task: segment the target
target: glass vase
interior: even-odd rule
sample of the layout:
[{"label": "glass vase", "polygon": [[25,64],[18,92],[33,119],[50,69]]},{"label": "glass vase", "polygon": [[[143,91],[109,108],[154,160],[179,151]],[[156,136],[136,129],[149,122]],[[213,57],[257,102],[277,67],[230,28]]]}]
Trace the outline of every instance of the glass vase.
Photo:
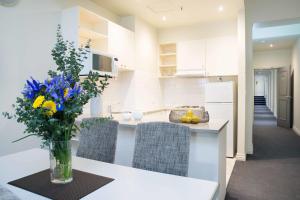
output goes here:
[{"label": "glass vase", "polygon": [[72,159],[71,148],[71,144],[70,140],[66,140],[68,141],[52,141],[49,143],[50,159],[50,170],[51,182],[57,184],[65,184],[70,182],[73,180],[72,175]]}]

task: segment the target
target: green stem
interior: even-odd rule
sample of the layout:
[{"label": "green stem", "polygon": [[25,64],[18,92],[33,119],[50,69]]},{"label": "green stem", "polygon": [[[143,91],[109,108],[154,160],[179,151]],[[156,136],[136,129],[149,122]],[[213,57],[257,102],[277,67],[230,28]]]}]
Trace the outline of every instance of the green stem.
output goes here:
[{"label": "green stem", "polygon": [[24,139],[31,136],[36,135],[38,136],[38,134],[30,134],[28,135],[23,137],[19,139],[12,141],[12,143],[14,143]]}]

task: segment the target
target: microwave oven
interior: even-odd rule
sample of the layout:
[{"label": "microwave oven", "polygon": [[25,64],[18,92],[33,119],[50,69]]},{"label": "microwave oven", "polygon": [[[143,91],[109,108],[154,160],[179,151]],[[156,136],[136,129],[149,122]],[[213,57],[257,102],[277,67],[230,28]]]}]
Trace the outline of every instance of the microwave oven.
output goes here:
[{"label": "microwave oven", "polygon": [[91,50],[86,56],[87,58],[83,64],[84,66],[80,73],[81,76],[86,76],[88,75],[90,71],[97,72],[101,75],[107,75],[113,77],[117,75],[117,65],[118,59],[114,56],[113,55],[100,52]]}]

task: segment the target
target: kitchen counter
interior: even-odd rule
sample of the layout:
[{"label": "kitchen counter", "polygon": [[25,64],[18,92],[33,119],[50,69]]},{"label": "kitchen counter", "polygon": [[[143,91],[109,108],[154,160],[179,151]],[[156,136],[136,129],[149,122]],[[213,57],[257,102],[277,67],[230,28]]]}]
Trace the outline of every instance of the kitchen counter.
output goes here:
[{"label": "kitchen counter", "polygon": [[[190,177],[219,182],[219,188],[216,197],[213,199],[224,199],[226,191],[226,137],[228,121],[223,119],[210,119],[210,121],[206,123],[192,124],[181,124],[191,128],[191,132],[189,160],[188,176]],[[122,114],[113,114],[113,118],[119,122],[119,126],[115,158],[115,164],[131,166],[132,162],[135,143],[135,130],[138,123],[151,122],[169,122],[169,117],[170,109],[159,109],[159,110],[144,112],[143,117],[141,121],[134,121],[133,119],[128,121],[124,120]],[[89,116],[81,116],[81,119],[87,117]],[[73,142],[78,145],[78,140]]]},{"label": "kitchen counter", "polygon": [[[153,122],[169,122],[169,115],[170,111],[166,110],[162,111],[160,111],[148,113],[144,114],[143,118],[140,121],[136,121],[132,119],[128,121],[123,119],[122,114],[115,114],[114,113],[113,118],[119,122],[120,126],[122,126],[135,127],[138,123]],[[210,119],[210,121],[206,123],[193,124],[189,124],[179,123],[180,125],[184,125],[190,127],[192,132],[199,133],[220,133],[220,132],[228,122],[228,120],[220,119]]]}]

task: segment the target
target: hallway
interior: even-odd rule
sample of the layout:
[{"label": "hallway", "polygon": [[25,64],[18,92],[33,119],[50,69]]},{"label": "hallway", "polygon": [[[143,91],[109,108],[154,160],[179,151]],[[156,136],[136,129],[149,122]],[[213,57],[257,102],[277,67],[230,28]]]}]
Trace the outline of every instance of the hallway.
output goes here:
[{"label": "hallway", "polygon": [[298,136],[290,129],[281,128],[276,126],[276,119],[266,106],[255,106],[255,115],[253,131],[254,154],[247,157],[247,162],[236,162],[227,190],[227,200],[300,200],[300,137]]}]

